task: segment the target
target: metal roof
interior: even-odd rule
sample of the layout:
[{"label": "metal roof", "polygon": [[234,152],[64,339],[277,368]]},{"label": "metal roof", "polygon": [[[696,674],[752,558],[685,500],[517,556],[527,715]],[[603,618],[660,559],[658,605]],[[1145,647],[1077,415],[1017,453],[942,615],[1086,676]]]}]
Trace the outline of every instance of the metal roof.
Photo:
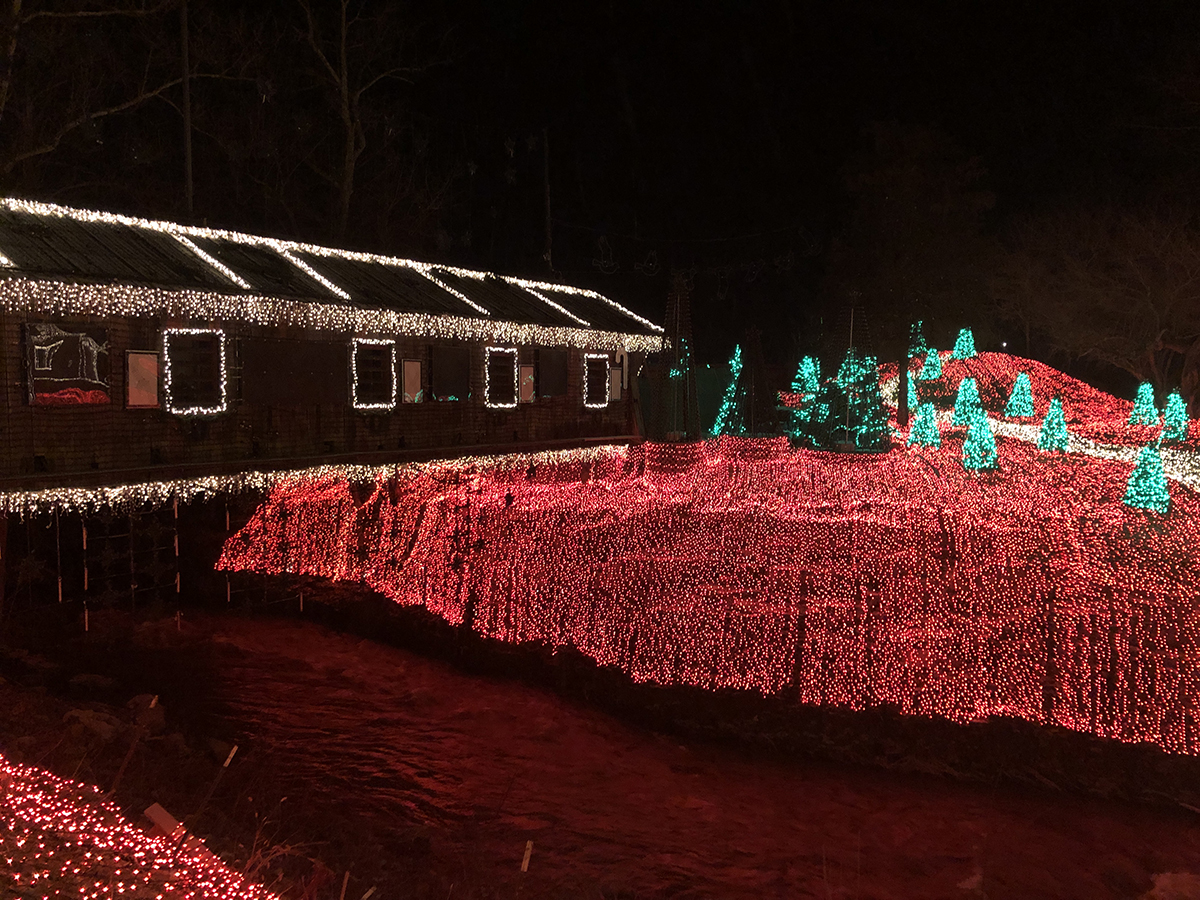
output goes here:
[{"label": "metal roof", "polygon": [[224,294],[246,293],[325,303],[348,303],[360,307],[528,324],[659,335],[662,328],[598,292],[555,284],[239,233],[77,209],[17,199],[0,199],[0,272],[66,281],[199,290]]}]

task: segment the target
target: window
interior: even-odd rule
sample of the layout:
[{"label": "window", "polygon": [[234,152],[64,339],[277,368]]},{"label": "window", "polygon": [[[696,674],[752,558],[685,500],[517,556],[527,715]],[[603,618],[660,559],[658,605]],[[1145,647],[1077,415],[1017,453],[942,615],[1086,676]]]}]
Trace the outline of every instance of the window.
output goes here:
[{"label": "window", "polygon": [[397,396],[395,370],[396,362],[396,346],[394,341],[381,339],[355,339],[352,346],[351,359],[352,405],[357,410],[389,410],[394,408]]},{"label": "window", "polygon": [[614,366],[610,369],[610,390],[609,397],[611,403],[622,400],[623,379],[624,367],[620,365]]},{"label": "window", "polygon": [[420,360],[404,359],[402,367],[402,403],[413,403],[422,402],[423,398],[422,379],[422,365]]},{"label": "window", "polygon": [[562,396],[568,393],[568,351],[564,349],[539,349],[538,354],[538,395],[542,397]]},{"label": "window", "polygon": [[584,354],[584,388],[583,392],[584,406],[588,408],[602,408],[608,405],[611,386],[610,377],[610,362],[607,354]]},{"label": "window", "polygon": [[184,416],[216,415],[227,410],[227,385],[225,335],[220,329],[180,329],[166,329],[163,334],[164,382],[165,406],[168,412]]},{"label": "window", "polygon": [[485,353],[485,404],[490,407],[499,408],[512,408],[516,406],[519,393],[518,384],[518,353],[516,348],[487,347]]},{"label": "window", "polygon": [[435,399],[441,401],[452,401],[467,400],[470,394],[470,349],[465,346],[434,346],[432,353],[432,391]]},{"label": "window", "polygon": [[525,403],[532,402],[535,397],[535,367],[532,365],[521,365],[519,368],[519,384],[520,388],[519,399],[520,403]]},{"label": "window", "polygon": [[127,351],[126,392],[126,407],[131,408],[158,408],[158,353],[153,351]]}]

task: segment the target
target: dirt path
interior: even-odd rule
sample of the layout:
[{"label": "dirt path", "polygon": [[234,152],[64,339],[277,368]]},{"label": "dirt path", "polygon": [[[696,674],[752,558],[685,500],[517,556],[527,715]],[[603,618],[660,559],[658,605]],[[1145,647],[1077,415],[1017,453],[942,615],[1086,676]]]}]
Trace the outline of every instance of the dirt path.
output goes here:
[{"label": "dirt path", "polygon": [[[357,842],[364,858],[388,860],[375,876],[391,883],[388,895],[402,896],[405,873],[437,871],[455,896],[712,897],[1133,898],[1150,889],[1153,873],[1200,870],[1200,815],[1054,795],[994,790],[940,780],[797,761],[790,765],[753,760],[726,748],[681,745],[524,685],[469,677],[439,662],[297,622],[212,619],[194,625],[212,632],[223,648],[213,700],[226,723],[269,768],[292,809],[321,817],[329,832]],[[535,842],[528,876],[517,872],[528,839]]]}]

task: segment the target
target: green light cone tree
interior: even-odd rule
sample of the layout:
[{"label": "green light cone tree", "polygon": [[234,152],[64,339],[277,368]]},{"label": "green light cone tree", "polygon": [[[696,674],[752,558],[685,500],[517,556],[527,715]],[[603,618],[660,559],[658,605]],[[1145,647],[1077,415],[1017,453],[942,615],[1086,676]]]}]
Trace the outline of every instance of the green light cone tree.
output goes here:
[{"label": "green light cone tree", "polygon": [[932,403],[927,402],[920,405],[910,430],[907,442],[908,446],[924,446],[937,448],[941,446],[940,431],[936,416],[936,411]]},{"label": "green light cone tree", "polygon": [[1143,448],[1139,453],[1136,465],[1129,479],[1123,502],[1129,506],[1153,511],[1162,514],[1169,512],[1170,502],[1161,456],[1157,444],[1150,444]]},{"label": "green light cone tree", "polygon": [[1027,373],[1021,372],[1016,379],[1005,410],[1005,416],[1009,418],[1029,418],[1035,416],[1035,411],[1031,388],[1031,383]]},{"label": "green light cone tree", "polygon": [[952,422],[954,426],[970,425],[976,413],[983,413],[975,378],[965,377],[960,384],[956,399]]},{"label": "green light cone tree", "polygon": [[927,352],[929,350],[923,330],[923,320],[917,320],[910,325],[910,336],[908,353],[909,357],[915,357]]},{"label": "green light cone tree", "polygon": [[1050,403],[1040,431],[1037,445],[1039,450],[1051,452],[1063,452],[1067,450],[1069,436],[1066,425],[1060,398],[1056,397]]},{"label": "green light cone tree", "polygon": [[1173,391],[1168,397],[1165,408],[1162,438],[1163,442],[1179,443],[1187,440],[1190,421],[1187,412],[1186,404],[1178,391]]},{"label": "green light cone tree", "polygon": [[952,354],[952,358],[961,360],[973,358],[977,355],[972,330],[965,328],[959,332]]},{"label": "green light cone tree", "polygon": [[942,377],[942,367],[939,354],[935,347],[928,350],[924,364],[917,378],[922,381],[934,381]]},{"label": "green light cone tree", "polygon": [[842,425],[847,429],[846,440],[853,443],[860,450],[885,450],[890,444],[887,414],[881,393],[878,366],[875,358],[870,356],[862,357],[851,347],[839,369],[837,380],[845,395],[846,420]]},{"label": "green light cone tree", "polygon": [[820,390],[820,365],[818,360],[810,356],[805,356],[801,360],[791,386],[791,392],[799,394],[814,395]]},{"label": "green light cone tree", "polygon": [[962,464],[966,470],[994,469],[998,467],[998,459],[995,441],[990,424],[985,413],[980,409],[971,419],[962,452]]},{"label": "green light cone tree", "polygon": [[916,410],[919,405],[917,398],[917,388],[911,372],[906,372],[908,390],[907,391],[907,406],[910,411]]},{"label": "green light cone tree", "polygon": [[736,345],[730,361],[730,380],[724,393],[717,417],[711,431],[712,436],[732,435],[737,436],[746,435],[746,430],[743,412],[745,388],[741,383],[742,359],[740,345]]},{"label": "green light cone tree", "polygon": [[1158,425],[1159,415],[1155,402],[1152,384],[1143,382],[1139,387],[1128,424],[1135,425]]}]

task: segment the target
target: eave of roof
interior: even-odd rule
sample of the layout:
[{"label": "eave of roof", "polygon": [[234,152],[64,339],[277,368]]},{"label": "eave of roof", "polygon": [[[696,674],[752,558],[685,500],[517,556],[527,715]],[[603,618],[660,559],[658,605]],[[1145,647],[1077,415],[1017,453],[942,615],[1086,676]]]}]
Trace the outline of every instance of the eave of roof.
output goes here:
[{"label": "eave of roof", "polygon": [[[361,252],[344,250],[218,229],[179,224],[11,198],[0,198],[0,210],[35,217],[41,220],[128,227],[143,236],[168,236],[181,257],[168,259],[169,250],[160,245],[145,248],[166,271],[186,271],[195,282],[174,294],[196,294],[196,289],[232,300],[243,290],[258,303],[302,302],[343,310],[342,319],[351,307],[368,314],[447,319],[485,320],[493,326],[533,327],[555,331],[580,329],[625,337],[661,335],[664,329],[598,292],[581,288]],[[322,259],[380,266],[417,275],[430,293],[420,291],[407,310],[395,310],[395,288],[390,295],[394,302],[357,296],[318,268]],[[220,258],[223,246],[242,247],[241,255],[267,249],[272,258],[259,257],[259,263],[283,262],[285,267],[277,279]],[[22,270],[18,252],[0,246],[0,265],[21,274],[35,275]],[[113,278],[128,290],[159,291],[164,289],[127,276]],[[40,271],[37,276],[87,282],[87,273]],[[360,280],[343,267],[347,281],[367,281],[379,295],[379,279],[364,271]],[[583,345],[578,339],[553,342]],[[461,302],[461,308],[451,312],[451,304]],[[413,304],[433,307],[429,309],[412,309]],[[361,307],[366,299],[374,309]]]}]

